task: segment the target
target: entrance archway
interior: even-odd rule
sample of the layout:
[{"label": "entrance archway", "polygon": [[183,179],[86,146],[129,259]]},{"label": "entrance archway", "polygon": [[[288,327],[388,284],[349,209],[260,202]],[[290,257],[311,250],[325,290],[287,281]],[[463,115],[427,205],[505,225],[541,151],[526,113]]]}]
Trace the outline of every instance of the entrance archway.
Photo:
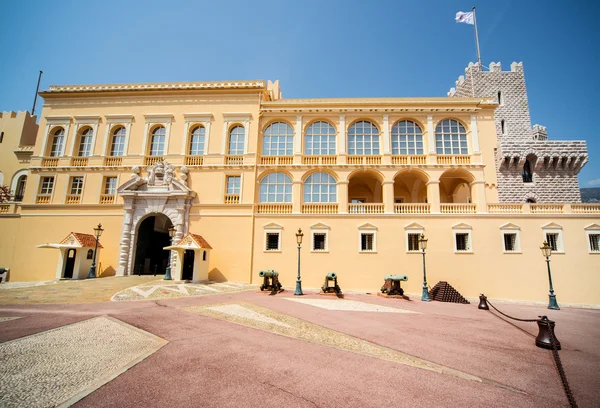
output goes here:
[{"label": "entrance archway", "polygon": [[170,245],[171,242],[168,231],[172,224],[171,220],[165,214],[153,214],[143,219],[139,224],[136,232],[134,274],[164,274],[168,263],[168,259],[169,251],[165,251],[163,248]]}]

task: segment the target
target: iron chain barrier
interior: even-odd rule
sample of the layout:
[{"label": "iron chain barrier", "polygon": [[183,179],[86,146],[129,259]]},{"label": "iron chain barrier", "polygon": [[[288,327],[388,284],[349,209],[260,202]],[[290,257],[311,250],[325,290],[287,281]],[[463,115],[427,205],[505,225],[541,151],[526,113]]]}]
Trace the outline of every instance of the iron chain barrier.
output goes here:
[{"label": "iron chain barrier", "polygon": [[555,322],[548,319],[547,316],[541,316],[537,319],[520,319],[506,314],[498,309],[489,301],[485,295],[481,294],[478,309],[490,311],[488,305],[492,307],[497,312],[503,316],[516,321],[527,322],[536,322],[538,325],[539,333],[536,339],[536,346],[543,348],[550,349],[552,353],[553,359],[562,383],[563,389],[571,407],[572,408],[577,408],[577,404],[571,390],[558,352],[561,348],[560,342],[556,338],[554,331]]}]

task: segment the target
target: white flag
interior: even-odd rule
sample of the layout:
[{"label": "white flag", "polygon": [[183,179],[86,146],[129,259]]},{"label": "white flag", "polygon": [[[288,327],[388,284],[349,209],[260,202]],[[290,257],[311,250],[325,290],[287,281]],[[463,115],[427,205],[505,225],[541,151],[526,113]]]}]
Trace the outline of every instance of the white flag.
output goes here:
[{"label": "white flag", "polygon": [[473,12],[460,12],[460,11],[456,13],[456,15],[455,19],[457,23],[464,23],[473,25],[474,23],[474,17]]}]

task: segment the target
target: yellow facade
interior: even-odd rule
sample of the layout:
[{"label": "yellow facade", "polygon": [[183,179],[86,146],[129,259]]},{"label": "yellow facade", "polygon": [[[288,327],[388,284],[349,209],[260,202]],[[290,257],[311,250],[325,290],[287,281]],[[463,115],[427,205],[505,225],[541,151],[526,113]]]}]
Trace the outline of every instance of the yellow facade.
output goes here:
[{"label": "yellow facade", "polygon": [[[337,271],[342,289],[376,292],[388,273],[409,275],[404,287],[408,293],[420,293],[422,282],[422,254],[407,242],[422,232],[430,239],[426,256],[429,285],[446,280],[468,298],[484,292],[492,298],[543,302],[547,295],[547,269],[539,248],[548,233],[556,237],[557,253],[551,257],[555,289],[561,303],[600,305],[600,296],[594,288],[600,284],[600,255],[591,242],[600,230],[600,206],[588,204],[498,204],[495,149],[497,142],[493,100],[479,98],[281,99],[278,82],[242,81],[217,83],[127,85],[53,87],[41,94],[45,100],[22,205],[11,204],[0,220],[0,228],[9,234],[0,234],[0,267],[11,267],[10,281],[54,279],[58,256],[56,251],[37,249],[37,245],[56,242],[72,231],[90,233],[100,221],[104,227],[100,265],[101,275],[152,273],[151,242],[139,243],[146,230],[161,240],[170,224],[176,229],[175,241],[190,233],[201,235],[213,247],[208,262],[209,278],[258,283],[259,270],[276,269],[284,285],[293,286],[297,271],[296,230],[301,227],[305,234],[302,249],[302,281],[308,287],[319,287],[326,272]],[[505,234],[510,234],[512,250],[505,252]],[[118,190],[106,187],[113,176]],[[185,261],[174,255],[173,264]],[[151,217],[152,226],[141,225]],[[15,153],[1,150],[2,157]]]}]

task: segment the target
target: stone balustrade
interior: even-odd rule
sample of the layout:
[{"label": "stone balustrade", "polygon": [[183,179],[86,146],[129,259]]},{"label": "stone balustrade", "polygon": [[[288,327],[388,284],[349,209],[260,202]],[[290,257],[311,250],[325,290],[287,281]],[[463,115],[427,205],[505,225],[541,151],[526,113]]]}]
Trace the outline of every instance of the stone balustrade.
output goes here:
[{"label": "stone balustrade", "polygon": [[353,214],[383,214],[385,210],[385,205],[382,203],[349,203],[348,206],[348,213]]},{"label": "stone balustrade", "polygon": [[301,212],[305,214],[338,214],[338,203],[308,203],[303,205],[302,203]]},{"label": "stone balustrade", "polygon": [[430,203],[395,203],[394,206],[394,214],[430,214]]}]

